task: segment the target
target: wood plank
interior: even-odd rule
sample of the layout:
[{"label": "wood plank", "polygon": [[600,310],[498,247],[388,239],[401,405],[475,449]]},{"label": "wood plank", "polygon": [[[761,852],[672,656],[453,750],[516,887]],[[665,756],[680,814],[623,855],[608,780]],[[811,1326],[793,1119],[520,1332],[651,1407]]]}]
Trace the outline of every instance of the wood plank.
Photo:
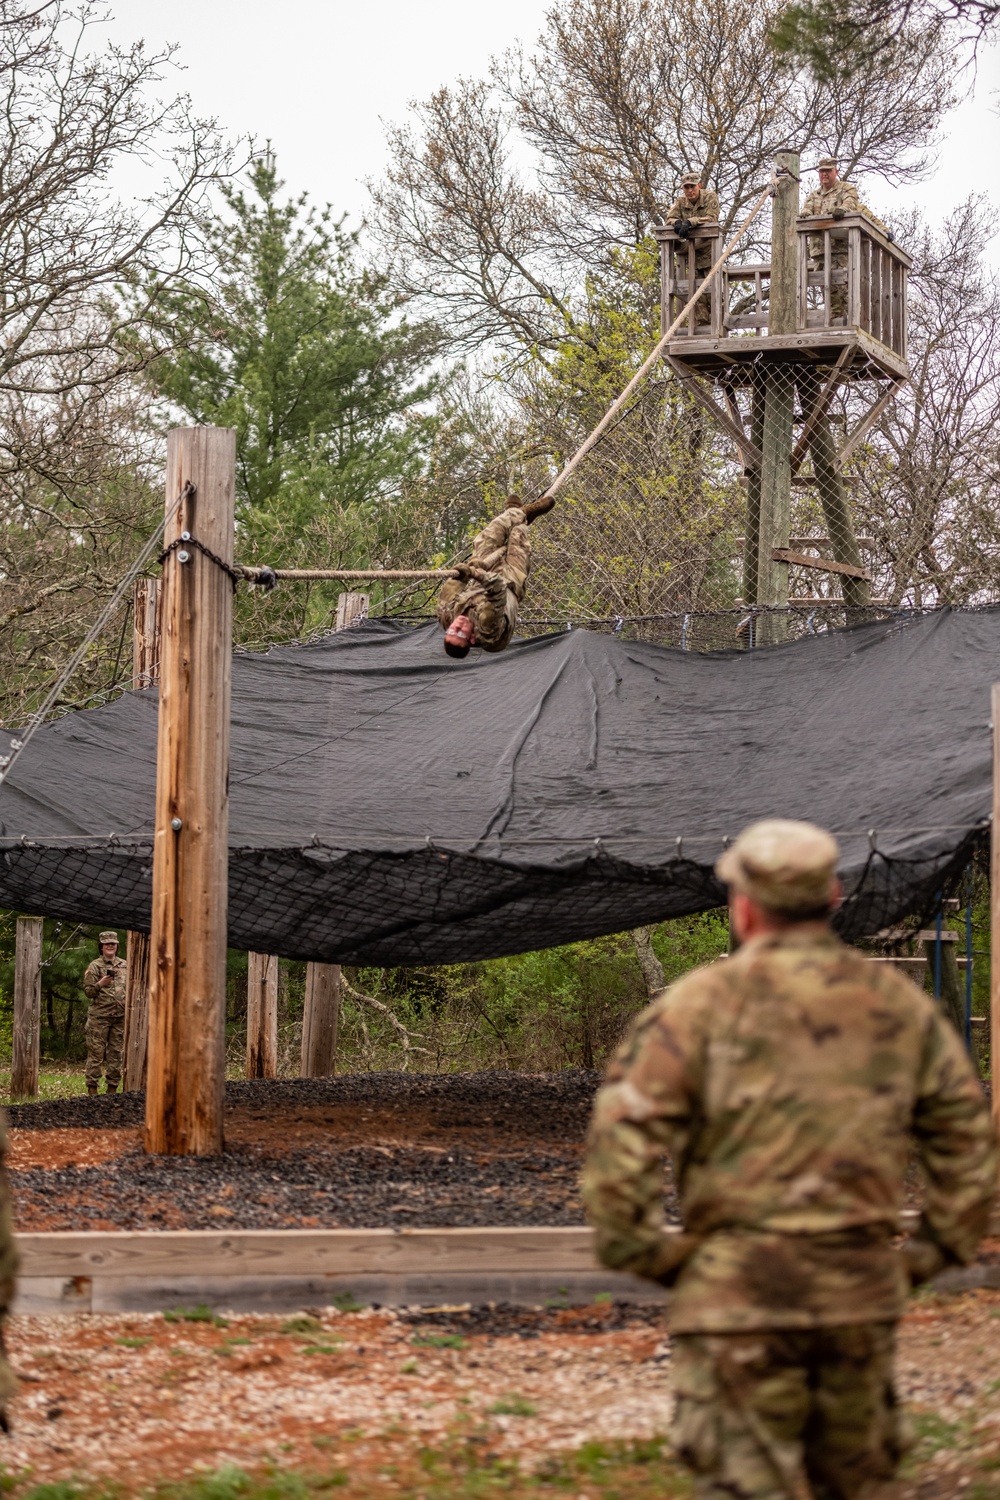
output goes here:
[{"label": "wood plank", "polygon": [[865,436],[905,382],[901,379],[896,379],[857,425],[843,446],[836,461],[837,470],[842,471],[847,461],[863,440]]},{"label": "wood plank", "polygon": [[818,558],[786,548],[775,548],[772,552],[772,560],[785,562],[793,565],[870,581],[871,577],[869,570],[830,559]]},{"label": "wood plank", "polygon": [[396,1230],[388,1229],[348,1230],[99,1232],[59,1233],[34,1232],[18,1235],[23,1275],[75,1277],[136,1276],[306,1275],[390,1272],[394,1274],[464,1272],[594,1270],[592,1230],[582,1227],[512,1227]]},{"label": "wood plank", "polygon": [[837,386],[845,364],[851,353],[851,345],[845,345],[841,352],[835,365],[821,389],[813,406],[804,423],[798,440],[792,454],[791,471],[794,476],[797,472],[808,449],[813,431],[819,419],[825,415],[827,408]]},{"label": "wood plank", "polygon": [[40,970],[43,940],[43,917],[19,916],[16,921],[13,1008],[11,1099],[36,1098],[38,1091],[40,1044],[41,980]]},{"label": "wood plank", "polygon": [[[164,563],[153,885],[145,1150],[168,1154],[217,1155],[223,1148],[223,1100],[225,1069],[225,984],[228,854],[228,783],[232,644],[232,579],[195,545],[171,549]],[[173,430],[168,434],[165,545],[181,544],[183,531],[230,566],[234,557],[235,431],[228,429],[199,427]]]},{"label": "wood plank", "polygon": [[737,425],[703,388],[696,374],[685,366],[681,360],[668,353],[663,357],[683,383],[685,388],[737,443],[745,467],[760,467],[763,461],[761,452],[747,435],[742,425]]}]

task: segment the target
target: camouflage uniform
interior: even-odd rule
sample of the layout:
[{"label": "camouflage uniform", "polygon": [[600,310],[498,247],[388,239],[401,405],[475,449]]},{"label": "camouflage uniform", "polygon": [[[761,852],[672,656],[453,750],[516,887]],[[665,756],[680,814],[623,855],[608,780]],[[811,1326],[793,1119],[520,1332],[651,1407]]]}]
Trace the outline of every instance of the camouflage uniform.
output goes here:
[{"label": "camouflage uniform", "polygon": [[517,606],[524,597],[530,569],[531,542],[524,508],[515,505],[509,507],[474,538],[470,568],[473,572],[468,578],[448,579],[440,590],[436,616],[445,630],[458,615],[467,614],[473,622],[476,645],[489,652],[497,652],[506,648],[516,626]]},{"label": "camouflage uniform", "polygon": [[[873,965],[817,919],[752,938],[733,956],[690,973],[658,996],[639,1017],[612,1063],[595,1103],[582,1189],[604,1264],[676,1287],[670,1314],[676,1364],[675,1444],[696,1475],[698,1500],[787,1500],[803,1493],[803,1471],[817,1500],[843,1500],[892,1475],[902,1446],[892,1380],[894,1330],[911,1280],[924,1279],[947,1263],[969,1261],[987,1224],[997,1167],[992,1122],[963,1046],[932,1000],[890,965]],[[927,1177],[927,1195],[920,1229],[901,1254],[894,1245],[912,1133]],[[663,1234],[661,1162],[665,1150],[674,1158],[684,1229],[675,1237]]]},{"label": "camouflage uniform", "polygon": [[[860,201],[857,188],[852,184],[838,179],[827,189],[819,187],[807,196],[801,210],[801,216],[829,216],[833,214],[863,214],[884,234],[888,233],[886,225]],[[822,273],[825,268],[824,235],[818,234],[809,236],[809,251],[814,271]],[[831,317],[845,317],[847,308],[846,286],[839,284],[831,287]],[[848,247],[846,238],[834,241],[831,247],[831,270],[843,270],[847,267]],[[830,158],[824,158],[819,165],[834,164]]]},{"label": "camouflage uniform", "polygon": [[[96,1090],[103,1070],[109,1092],[115,1092],[121,1080],[127,968],[126,960],[116,955],[109,959],[101,955],[88,966],[83,977],[83,988],[90,1003],[85,1030],[87,1057],[85,1076],[88,1091]],[[109,974],[113,981],[111,986],[100,987],[99,981]],[[113,940],[102,934],[101,943]]]},{"label": "camouflage uniform", "polygon": [[[709,188],[702,186],[699,200],[693,205],[682,192],[669,209],[665,217],[668,227],[683,221],[693,224],[719,223],[720,206],[717,194]],[[711,242],[703,242],[696,248],[695,257],[696,272],[700,278],[706,275],[713,263],[713,250]],[[709,324],[711,320],[711,306],[709,294],[704,294],[695,305],[696,324]],[[694,174],[687,174],[682,180],[682,184],[699,181]]]}]

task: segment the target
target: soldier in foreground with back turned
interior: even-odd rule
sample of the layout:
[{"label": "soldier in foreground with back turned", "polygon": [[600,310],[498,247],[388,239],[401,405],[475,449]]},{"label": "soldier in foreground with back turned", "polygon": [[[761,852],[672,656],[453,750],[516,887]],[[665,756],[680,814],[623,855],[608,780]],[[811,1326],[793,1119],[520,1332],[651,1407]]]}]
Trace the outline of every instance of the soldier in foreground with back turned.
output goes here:
[{"label": "soldier in foreground with back turned", "polygon": [[100,956],[89,965],[84,974],[83,988],[90,1003],[85,1030],[87,1057],[85,1078],[88,1095],[96,1095],[103,1071],[106,1080],[106,1093],[115,1093],[121,1081],[127,969],[126,961],[117,956],[118,944],[117,932],[109,930],[100,934]]},{"label": "soldier in foreground with back turned", "polygon": [[[992,1122],[962,1043],[928,996],[890,965],[876,965],[837,938],[828,921],[840,898],[836,840],[811,824],[772,820],[749,827],[719,861],[716,873],[729,886],[731,926],[742,945],[733,956],[694,971],[664,990],[638,1018],[596,1099],[582,1184],[602,1263],[676,1288],[670,1309],[677,1399],[674,1441],[694,1474],[698,1500],[842,1500],[875,1494],[894,1473],[903,1446],[893,1385],[894,1335],[909,1289],[946,1266],[971,1261],[988,1221],[998,1170]],[[920,1226],[898,1251],[894,1246],[908,1158],[914,1143],[927,1181]],[[662,1221],[662,1156],[673,1156],[684,1231],[668,1237]]]}]

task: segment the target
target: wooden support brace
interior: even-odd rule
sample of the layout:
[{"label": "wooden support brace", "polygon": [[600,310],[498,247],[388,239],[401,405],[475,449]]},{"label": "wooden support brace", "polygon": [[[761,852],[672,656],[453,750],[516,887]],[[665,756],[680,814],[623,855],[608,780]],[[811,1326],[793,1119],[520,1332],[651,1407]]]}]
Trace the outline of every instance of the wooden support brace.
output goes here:
[{"label": "wooden support brace", "polygon": [[793,565],[870,581],[872,576],[868,570],[831,559],[819,558],[784,548],[774,548],[771,555],[773,560],[786,562]]},{"label": "wooden support brace", "polygon": [[673,356],[665,353],[664,358],[689,392],[735,441],[739,448],[745,467],[761,467],[763,460],[762,452],[748,437],[742,424],[738,425],[702,388],[694,373]]},{"label": "wooden support brace", "polygon": [[808,449],[812,433],[817,423],[825,413],[838,383],[842,369],[853,352],[851,345],[845,345],[834,367],[821,390],[804,424],[798,440],[792,454],[791,465],[791,474],[795,476]]},{"label": "wooden support brace", "polygon": [[905,382],[901,377],[893,381],[889,387],[860,422],[842,447],[835,466],[838,472],[842,471],[848,460],[873,425]]}]

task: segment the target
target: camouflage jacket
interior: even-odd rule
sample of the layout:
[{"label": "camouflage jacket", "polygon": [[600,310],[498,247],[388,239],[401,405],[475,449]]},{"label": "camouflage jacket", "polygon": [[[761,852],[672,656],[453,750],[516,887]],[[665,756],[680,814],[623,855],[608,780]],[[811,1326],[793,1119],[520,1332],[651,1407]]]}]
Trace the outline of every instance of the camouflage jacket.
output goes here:
[{"label": "camouflage jacket", "polygon": [[[677,1333],[826,1326],[899,1317],[909,1283],[903,1256],[893,1248],[911,1143],[914,1139],[928,1185],[919,1242],[941,1263],[970,1260],[986,1227],[996,1179],[994,1132],[983,1095],[958,1035],[925,994],[889,965],[874,965],[824,927],[812,924],[777,936],[758,937],[727,959],[693,972],[665,991],[637,1018],[596,1099],[583,1178],[584,1197],[604,1264],[666,1282],[681,1261],[670,1321]],[[685,1233],[673,1239],[662,1232],[662,1155],[667,1149],[673,1157]]]},{"label": "camouflage jacket", "polygon": [[511,506],[489,523],[473,540],[471,561],[485,570],[503,577],[509,590],[519,603],[525,595],[530,570],[531,540],[525,513],[520,506]]},{"label": "camouflage jacket", "polygon": [[860,213],[869,219],[883,234],[887,232],[887,226],[866,206],[860,200],[857,189],[853,184],[839,180],[828,190],[816,189],[807,196],[800,211],[801,216],[825,216],[841,210],[845,213]]},{"label": "camouflage jacket", "polygon": [[702,187],[700,198],[696,204],[690,203],[683,192],[675,201],[665,215],[666,222],[670,224],[682,219],[697,224],[718,222],[720,214],[720,206],[717,194],[707,187]]},{"label": "camouflage jacket", "polygon": [[[124,1007],[125,1000],[127,964],[125,959],[116,955],[113,959],[107,960],[101,955],[87,967],[83,979],[84,992],[90,1001],[101,999],[112,999]],[[111,986],[99,987],[99,981],[106,975],[111,975],[114,981]]]}]

